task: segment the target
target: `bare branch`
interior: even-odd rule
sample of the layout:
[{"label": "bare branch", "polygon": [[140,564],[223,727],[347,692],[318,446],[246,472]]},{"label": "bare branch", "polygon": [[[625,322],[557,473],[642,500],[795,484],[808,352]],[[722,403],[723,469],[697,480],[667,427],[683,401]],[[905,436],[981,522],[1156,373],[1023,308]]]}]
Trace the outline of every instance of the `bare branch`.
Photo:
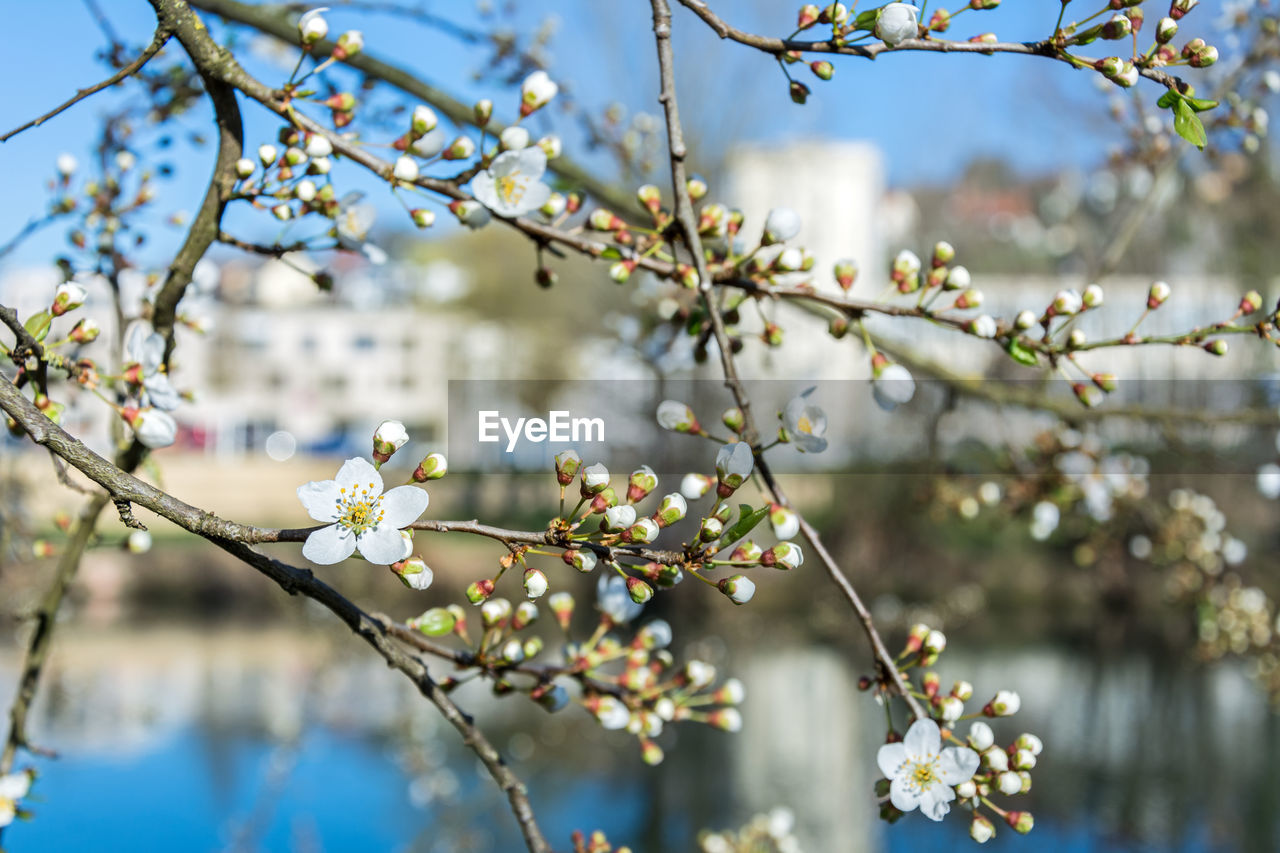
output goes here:
[{"label": "bare branch", "polygon": [[84,99],[104,89],[117,84],[138,71],[153,57],[160,51],[169,38],[169,33],[162,27],[157,29],[151,42],[138,57],[110,77],[87,88],[79,89],[75,95],[50,111],[0,136],[0,144],[26,130],[36,127],[59,114]]},{"label": "bare branch", "polygon": [[537,825],[524,784],[509,769],[496,749],[430,676],[424,663],[397,644],[383,625],[308,570],[291,566],[257,552],[233,537],[235,532],[251,529],[221,519],[177,499],[127,473],[88,449],[85,445],[48,419],[6,379],[0,379],[0,408],[10,415],[37,443],[48,448],[107,490],[113,500],[133,502],[204,538],[261,572],[291,594],[302,594],[325,606],[380,654],[388,664],[404,673],[462,736],[464,743],[474,751],[509,800],[530,852],[548,853],[551,849]]},{"label": "bare branch", "polygon": [[[756,448],[759,435],[750,408],[750,400],[739,378],[722,316],[713,300],[713,293],[688,189],[685,165],[686,150],[680,122],[675,85],[674,59],[670,41],[671,17],[667,0],[651,0],[661,80],[660,100],[665,110],[677,219],[699,275],[699,291],[710,318],[726,382],[744,418],[743,439]],[[801,513],[797,512],[801,529],[831,577],[855,612],[870,642],[882,681],[889,684],[904,698],[915,717],[922,718],[927,715],[909,690],[895,662],[874,625],[870,612],[821,540],[819,534]],[[773,475],[763,454],[756,449],[756,465],[775,503],[787,506],[791,505]]]},{"label": "bare branch", "polygon": [[[883,42],[867,45],[845,44],[834,40],[802,41],[761,36],[735,28],[713,12],[704,0],[678,0],[682,5],[689,9],[720,36],[777,57],[790,51],[847,55],[873,60],[884,54],[908,52],[926,52],[988,54],[1000,53],[1027,56],[1037,56],[1064,62],[1077,69],[1083,63],[1092,64],[1095,60],[1082,57],[1073,59],[1056,47],[1051,39],[1034,42],[1003,42],[991,43],[943,40],[928,38],[909,39],[891,47]],[[1170,89],[1185,92],[1188,85],[1178,77],[1155,68],[1139,68],[1140,74]]]}]

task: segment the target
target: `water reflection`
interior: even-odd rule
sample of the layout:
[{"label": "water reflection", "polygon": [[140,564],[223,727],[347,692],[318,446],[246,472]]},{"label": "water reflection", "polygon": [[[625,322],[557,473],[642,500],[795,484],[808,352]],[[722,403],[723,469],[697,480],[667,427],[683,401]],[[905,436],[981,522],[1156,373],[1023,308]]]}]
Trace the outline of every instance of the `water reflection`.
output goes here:
[{"label": "water reflection", "polygon": [[[519,837],[499,795],[455,735],[406,683],[355,646],[304,632],[153,630],[63,637],[35,717],[37,742],[58,746],[61,760],[42,760],[35,819],[6,833],[12,851],[77,849],[506,851],[520,849]],[[573,830],[600,828],[640,850],[689,850],[699,827],[728,827],[779,804],[795,810],[798,836],[806,851],[947,850],[969,844],[963,819],[936,825],[911,814],[893,828],[879,824],[871,795],[881,711],[856,689],[857,669],[832,649],[763,648],[736,651],[725,665],[748,684],[744,731],[735,736],[691,725],[674,727],[666,764],[645,769],[628,738],[603,733],[581,713],[548,714],[518,698],[494,702],[478,684],[458,694],[529,782],[546,832],[561,845]],[[1280,850],[1274,765],[1280,760],[1278,724],[1241,670],[1199,669],[1143,653],[1101,659],[1063,648],[947,652],[942,681],[962,674],[981,688],[1017,685],[1025,698],[1019,717],[996,725],[1005,740],[1026,729],[1041,733],[1046,745],[1027,806],[1038,816],[1035,834],[1026,840],[1002,830],[993,845],[1008,850]],[[0,682],[7,691],[16,679],[18,656],[11,648],[0,659]]]}]

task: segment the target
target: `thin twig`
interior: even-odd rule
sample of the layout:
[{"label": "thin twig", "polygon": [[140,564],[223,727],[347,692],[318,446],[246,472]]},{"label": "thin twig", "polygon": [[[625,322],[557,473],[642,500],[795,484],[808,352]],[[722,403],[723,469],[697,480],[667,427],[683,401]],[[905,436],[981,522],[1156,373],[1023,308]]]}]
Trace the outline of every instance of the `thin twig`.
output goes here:
[{"label": "thin twig", "polygon": [[424,663],[399,645],[389,634],[384,625],[308,571],[267,557],[234,538],[234,531],[247,529],[183,502],[119,469],[48,419],[6,379],[0,377],[0,405],[37,444],[47,447],[109,492],[112,499],[127,501],[149,510],[206,539],[268,577],[290,594],[301,594],[325,606],[371,646],[393,667],[404,673],[462,736],[464,743],[474,751],[507,798],[531,853],[547,853],[551,850],[534,817],[526,787],[507,766],[501,756],[474,723],[431,678]]},{"label": "thin twig", "polygon": [[[679,115],[675,86],[674,58],[671,43],[671,15],[667,0],[651,0],[661,82],[659,101],[663,104],[667,126],[676,215],[699,276],[699,289],[703,304],[710,318],[726,383],[744,417],[743,439],[755,448],[759,435],[751,413],[750,400],[739,377],[723,319],[713,300],[713,292],[688,190],[685,163],[686,151]],[[870,613],[853,586],[822,542],[818,531],[797,511],[802,531],[834,582],[855,612],[869,640],[882,679],[904,698],[916,718],[924,718],[925,711],[911,694],[896,664],[875,627]],[[791,505],[771,472],[763,452],[756,451],[756,464],[774,502],[786,506]]]},{"label": "thin twig", "polygon": [[36,127],[59,114],[84,99],[120,82],[137,72],[153,57],[160,51],[169,38],[169,33],[161,26],[156,31],[151,42],[139,56],[108,78],[87,88],[79,89],[75,95],[50,111],[0,136],[0,143],[5,142],[25,130]]}]

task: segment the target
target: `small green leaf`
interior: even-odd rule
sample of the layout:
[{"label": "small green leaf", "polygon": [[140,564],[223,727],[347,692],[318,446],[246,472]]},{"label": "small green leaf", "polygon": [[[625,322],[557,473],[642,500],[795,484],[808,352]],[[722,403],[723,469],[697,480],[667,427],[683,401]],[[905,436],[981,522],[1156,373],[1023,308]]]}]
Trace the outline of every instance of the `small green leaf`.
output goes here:
[{"label": "small green leaf", "polygon": [[1199,112],[1207,111],[1216,108],[1220,103],[1214,100],[1194,98],[1183,96],[1184,102],[1188,104],[1194,111]]},{"label": "small green leaf", "polygon": [[720,541],[725,548],[749,534],[768,514],[769,510],[767,506],[754,510],[749,505],[741,504],[739,510],[739,517],[735,524],[723,533]]},{"label": "small green leaf", "polygon": [[1006,347],[1006,350],[1010,357],[1019,363],[1028,366],[1038,366],[1038,357],[1035,351],[1021,343],[1019,339],[1015,338],[1010,338]]},{"label": "small green leaf", "polygon": [[854,26],[855,30],[873,30],[878,19],[880,9],[872,9],[874,10],[865,11],[857,15],[854,22]]},{"label": "small green leaf", "polygon": [[1207,143],[1207,136],[1203,125],[1197,114],[1185,100],[1179,100],[1174,107],[1174,129],[1180,136],[1200,149],[1204,148]]},{"label": "small green leaf", "polygon": [[604,249],[600,252],[599,257],[603,259],[618,260],[623,259],[623,256],[619,249],[611,246]]},{"label": "small green leaf", "polygon": [[413,621],[413,627],[427,636],[442,636],[451,633],[455,626],[455,617],[445,608],[436,607],[427,611]]},{"label": "small green leaf", "polygon": [[42,311],[38,313],[30,316],[24,324],[27,331],[39,342],[43,342],[49,331],[51,326],[52,316],[46,311]]},{"label": "small green leaf", "polygon": [[1168,90],[1157,100],[1157,107],[1164,109],[1171,109],[1177,102],[1183,98],[1181,94],[1174,90]]}]

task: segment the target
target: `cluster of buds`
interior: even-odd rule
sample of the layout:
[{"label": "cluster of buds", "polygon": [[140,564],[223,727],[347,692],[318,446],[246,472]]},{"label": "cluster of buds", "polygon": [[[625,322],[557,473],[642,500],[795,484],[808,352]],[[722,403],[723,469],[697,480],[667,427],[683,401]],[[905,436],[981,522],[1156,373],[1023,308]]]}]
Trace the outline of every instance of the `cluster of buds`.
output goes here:
[{"label": "cluster of buds", "polygon": [[[903,816],[903,809],[927,808],[926,816],[939,821],[949,812],[948,802],[953,799],[971,814],[970,832],[975,841],[984,843],[995,835],[995,822],[982,811],[986,809],[1020,833],[1029,832],[1035,824],[1030,812],[1004,809],[990,799],[993,795],[1014,796],[1030,791],[1031,775],[1042,749],[1040,738],[1024,733],[1007,746],[996,746],[994,732],[984,718],[1008,717],[1018,712],[1022,703],[1017,693],[1001,689],[977,711],[966,711],[966,705],[974,696],[973,685],[958,679],[945,694],[939,674],[928,668],[919,673],[919,685],[913,684],[914,669],[934,666],[947,645],[945,634],[922,623],[910,628],[903,648],[896,660],[899,674],[912,692],[924,697],[928,716],[914,722],[905,739],[891,728],[881,752],[878,761],[887,778],[877,783],[877,792],[883,799],[881,817],[892,822]],[[884,702],[895,696],[895,687],[886,679],[877,681],[865,676],[859,683],[862,690],[874,689]],[[892,786],[905,772],[911,778],[910,794],[890,796]],[[938,761],[955,766],[944,776],[918,768],[936,768]],[[967,738],[962,740],[955,734],[957,724],[971,719]],[[953,789],[950,794],[938,789],[945,784]],[[944,742],[956,744],[943,750]]]},{"label": "cluster of buds", "polygon": [[738,732],[742,726],[742,717],[737,707],[743,700],[746,692],[738,679],[729,679],[714,687],[717,677],[715,666],[694,659],[678,667],[668,648],[672,632],[664,620],[654,620],[643,626],[625,647],[607,634],[591,644],[566,646],[568,662],[575,672],[585,672],[589,679],[580,702],[606,730],[624,730],[637,737],[644,761],[650,764],[660,763],[665,755],[657,741],[667,724],[686,721],[703,723],[728,732]]}]

